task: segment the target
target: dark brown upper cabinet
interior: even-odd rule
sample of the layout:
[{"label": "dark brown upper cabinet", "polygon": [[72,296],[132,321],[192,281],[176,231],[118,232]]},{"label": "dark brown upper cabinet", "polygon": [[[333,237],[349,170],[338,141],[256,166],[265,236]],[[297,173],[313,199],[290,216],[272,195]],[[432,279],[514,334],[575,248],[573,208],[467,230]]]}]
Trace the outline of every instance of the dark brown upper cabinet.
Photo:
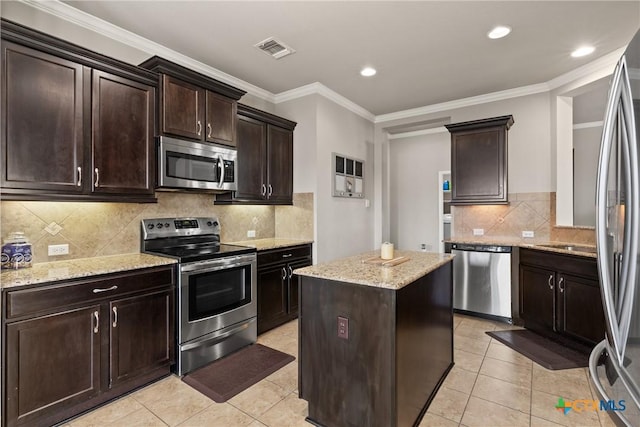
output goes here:
[{"label": "dark brown upper cabinet", "polygon": [[293,184],[293,133],[296,123],[283,118],[239,103],[238,108],[238,130],[237,149],[238,172],[237,191],[216,195],[216,204],[269,204],[288,205],[292,204]]},{"label": "dark brown upper cabinet", "polygon": [[508,204],[507,133],[514,121],[511,115],[497,117],[446,125],[451,134],[451,204],[463,205],[476,204]]},{"label": "dark brown upper cabinet", "polygon": [[2,91],[1,105],[4,113],[1,120],[2,172],[0,180],[2,198],[6,200],[67,200],[155,202],[154,190],[155,162],[154,145],[157,74],[123,63],[2,19],[1,37]]},{"label": "dark brown upper cabinet", "polygon": [[161,134],[232,146],[236,145],[237,102],[246,92],[188,69],[165,59],[155,56],[139,65],[145,68],[160,73],[160,111],[159,119]]}]

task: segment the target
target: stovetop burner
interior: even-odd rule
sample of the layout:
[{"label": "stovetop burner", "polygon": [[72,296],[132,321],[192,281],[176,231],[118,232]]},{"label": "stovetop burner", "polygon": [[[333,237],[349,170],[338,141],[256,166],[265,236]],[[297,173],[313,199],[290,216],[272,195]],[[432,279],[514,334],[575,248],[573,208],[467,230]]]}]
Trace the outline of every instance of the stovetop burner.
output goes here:
[{"label": "stovetop burner", "polygon": [[220,243],[220,227],[218,219],[213,217],[205,218],[171,218],[147,219],[142,221],[142,252],[163,256],[167,256],[178,260],[182,263],[214,259],[222,257],[256,252],[256,248]]}]

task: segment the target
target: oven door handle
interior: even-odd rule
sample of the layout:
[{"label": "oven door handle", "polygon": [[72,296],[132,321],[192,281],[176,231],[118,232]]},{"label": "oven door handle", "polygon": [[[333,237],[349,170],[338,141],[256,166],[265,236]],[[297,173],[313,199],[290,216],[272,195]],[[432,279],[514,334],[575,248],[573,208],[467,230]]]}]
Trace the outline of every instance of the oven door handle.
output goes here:
[{"label": "oven door handle", "polygon": [[204,338],[198,339],[197,341],[188,343],[180,346],[180,351],[187,351],[202,347],[208,347],[216,344],[221,341],[230,336],[246,329],[253,323],[256,321],[255,318],[251,318],[251,319],[244,323],[240,325],[234,327],[214,336],[208,335]]},{"label": "oven door handle", "polygon": [[188,263],[180,267],[180,273],[191,272],[204,273],[222,270],[226,269],[239,267],[250,266],[255,262],[255,259],[247,261],[243,260],[233,260],[233,262],[228,264],[216,264],[212,266],[208,267],[206,265],[202,265],[198,263],[190,264]]}]

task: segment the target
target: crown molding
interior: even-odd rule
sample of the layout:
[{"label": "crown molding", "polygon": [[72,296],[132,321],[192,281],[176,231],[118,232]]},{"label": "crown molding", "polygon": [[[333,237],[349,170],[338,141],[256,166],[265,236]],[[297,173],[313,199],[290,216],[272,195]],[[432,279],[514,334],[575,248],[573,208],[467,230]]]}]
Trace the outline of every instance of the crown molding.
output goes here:
[{"label": "crown molding", "polygon": [[549,91],[549,86],[545,83],[528,86],[485,94],[477,96],[460,99],[402,111],[386,114],[376,116],[375,121],[376,124],[396,120],[445,111],[460,108],[472,106],[524,96],[541,93]]},{"label": "crown molding", "polygon": [[376,116],[357,104],[353,102],[322,84],[318,82],[316,82],[277,94],[276,93],[274,102],[277,104],[287,101],[299,98],[313,94],[321,95],[339,105],[369,121],[374,122]]},{"label": "crown molding", "polygon": [[439,126],[439,127],[420,130],[414,131],[402,132],[393,134],[387,133],[388,140],[392,140],[405,138],[435,134],[448,132],[447,128],[443,126]]},{"label": "crown molding", "polygon": [[143,37],[59,1],[19,0],[24,4],[107,37],[149,54],[151,56],[156,55],[184,66],[198,72],[239,88],[257,97],[274,103],[274,95],[270,92],[228,74]]},{"label": "crown molding", "polygon": [[602,127],[603,125],[603,121],[593,121],[595,122],[591,122],[577,123],[573,125],[573,130],[578,130],[582,129],[595,128]]},{"label": "crown molding", "polygon": [[580,79],[589,78],[598,73],[602,75],[610,74],[626,48],[621,48],[583,66],[543,83],[495,92],[381,115],[374,115],[362,107],[318,82],[275,94],[188,57],[175,51],[59,1],[19,0],[24,4],[150,54],[157,55],[244,90],[249,94],[275,104],[314,94],[321,95],[356,114],[376,124],[423,115],[499,101],[546,92],[573,83]]}]

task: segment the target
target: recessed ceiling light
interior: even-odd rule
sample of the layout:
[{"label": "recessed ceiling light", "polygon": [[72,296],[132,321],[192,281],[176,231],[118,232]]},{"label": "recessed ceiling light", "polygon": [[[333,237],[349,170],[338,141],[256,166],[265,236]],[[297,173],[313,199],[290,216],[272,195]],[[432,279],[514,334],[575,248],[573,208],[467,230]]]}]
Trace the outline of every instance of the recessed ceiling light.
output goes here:
[{"label": "recessed ceiling light", "polygon": [[595,51],[595,47],[591,46],[583,46],[571,52],[571,56],[575,58],[586,56],[594,52]]},{"label": "recessed ceiling light", "polygon": [[504,37],[510,33],[511,32],[511,28],[507,26],[497,26],[487,33],[487,36],[491,39],[498,39]]},{"label": "recessed ceiling light", "polygon": [[360,73],[362,76],[369,77],[375,75],[377,71],[374,68],[370,67],[366,67],[362,69]]}]

